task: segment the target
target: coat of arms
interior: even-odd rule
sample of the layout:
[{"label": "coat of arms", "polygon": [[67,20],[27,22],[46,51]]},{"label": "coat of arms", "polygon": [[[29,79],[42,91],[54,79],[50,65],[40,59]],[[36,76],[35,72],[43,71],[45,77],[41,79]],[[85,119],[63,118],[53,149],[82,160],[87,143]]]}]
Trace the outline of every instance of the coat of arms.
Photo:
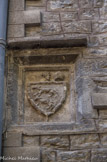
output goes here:
[{"label": "coat of arms", "polygon": [[48,117],[49,116],[53,114],[60,108],[64,101],[66,97],[66,93],[67,89],[66,87],[66,83],[62,81],[58,82],[59,81],[52,82],[47,81],[43,82],[35,83],[30,83],[28,86],[28,99],[33,107],[34,108],[43,114]]}]

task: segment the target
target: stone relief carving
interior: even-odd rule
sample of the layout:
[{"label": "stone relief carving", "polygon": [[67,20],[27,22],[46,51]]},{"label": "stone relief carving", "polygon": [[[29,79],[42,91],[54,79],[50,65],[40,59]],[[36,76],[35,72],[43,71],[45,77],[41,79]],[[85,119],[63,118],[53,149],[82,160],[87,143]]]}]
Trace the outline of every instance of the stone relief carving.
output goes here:
[{"label": "stone relief carving", "polygon": [[28,85],[28,99],[33,107],[41,113],[48,117],[56,112],[61,106],[65,100],[66,98],[67,87],[65,82],[51,82],[45,81],[47,82],[31,83]]}]

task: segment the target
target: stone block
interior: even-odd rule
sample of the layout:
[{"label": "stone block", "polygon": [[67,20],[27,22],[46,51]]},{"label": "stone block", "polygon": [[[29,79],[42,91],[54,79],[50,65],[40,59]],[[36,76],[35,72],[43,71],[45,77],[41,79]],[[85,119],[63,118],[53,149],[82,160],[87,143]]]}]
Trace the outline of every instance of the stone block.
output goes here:
[{"label": "stone block", "polygon": [[8,38],[17,38],[24,37],[24,31],[25,33],[24,28],[24,24],[20,24],[22,25],[9,25],[8,28]]},{"label": "stone block", "polygon": [[52,150],[42,150],[42,162],[56,162],[56,151]]},{"label": "stone block", "polygon": [[19,148],[13,147],[8,147],[10,148],[5,148],[3,152],[3,156],[8,158],[7,159],[6,161],[8,162],[12,161],[12,159],[16,162],[22,161],[27,162],[35,162],[33,161],[38,162],[40,162],[40,148],[38,147],[17,147]]},{"label": "stone block", "polygon": [[68,136],[42,136],[41,139],[41,146],[46,148],[50,148],[64,150],[68,150],[69,148],[69,141]]},{"label": "stone block", "polygon": [[12,12],[9,12],[9,19],[8,24],[23,24],[24,21],[23,16],[23,11],[16,11]]},{"label": "stone block", "polygon": [[107,110],[99,110],[99,118],[102,119],[107,119]]},{"label": "stone block", "polygon": [[6,137],[4,138],[3,145],[5,147],[21,147],[22,145],[22,134],[21,133],[17,133],[11,132],[12,133],[7,133]]},{"label": "stone block", "polygon": [[75,19],[76,21],[78,18],[78,13],[76,12],[62,12],[60,13],[61,19],[61,21],[67,21],[65,20],[70,21],[71,19],[71,21]]},{"label": "stone block", "polygon": [[79,151],[72,151],[58,152],[57,161],[58,162],[90,162],[90,151],[86,151],[83,150]]},{"label": "stone block", "polygon": [[75,11],[78,7],[78,1],[76,0],[64,0],[66,1],[58,0],[48,0],[47,5],[47,10],[50,11]]},{"label": "stone block", "polygon": [[64,33],[69,33],[67,32],[72,33],[81,33],[82,34],[87,33],[91,33],[91,25],[90,21],[79,21],[81,22],[75,21],[71,21],[73,22],[62,22],[62,26]]},{"label": "stone block", "polygon": [[[76,86],[77,98],[77,112],[78,116],[77,119],[84,118],[98,118],[97,110],[93,109],[91,101],[91,94],[93,90],[96,86],[92,79],[88,77],[82,77],[84,78],[78,78],[76,82]],[[83,66],[79,65],[80,68],[79,69],[80,71],[80,69],[85,72],[87,71],[87,72],[86,76],[87,76],[88,72],[87,70],[89,70],[90,66],[87,62],[87,68],[86,68],[84,64],[84,66],[86,69],[86,71],[82,69],[82,67]],[[79,76],[81,72],[79,71],[78,72],[77,76]]]},{"label": "stone block", "polygon": [[27,147],[36,146],[34,147],[39,146],[39,136],[29,136],[23,135],[23,146],[25,147]]},{"label": "stone block", "polygon": [[107,44],[107,35],[103,33],[104,34],[99,34],[95,36],[94,34],[94,36],[90,36],[90,44],[88,44],[92,47],[96,47],[99,46],[97,47],[102,46],[106,46]]},{"label": "stone block", "polygon": [[107,149],[99,149],[97,150],[93,150],[92,153],[92,157],[91,162],[107,162]]},{"label": "stone block", "polygon": [[98,10],[100,10],[100,17],[103,19],[107,19],[107,14],[106,10],[107,10],[107,3],[105,3],[106,5],[102,7]]},{"label": "stone block", "polygon": [[96,19],[94,20],[99,19],[99,14],[98,9],[89,9],[83,8],[85,9],[81,9],[79,13],[80,20],[81,18],[82,20],[84,19],[88,20],[86,19]]},{"label": "stone block", "polygon": [[48,23],[43,23],[42,26],[42,35],[47,35],[60,34],[62,30],[59,22],[52,22]]},{"label": "stone block", "polygon": [[43,6],[45,6],[46,2],[46,0],[26,0],[26,5],[25,3],[26,9],[27,10],[35,10],[37,8],[35,7],[39,7],[39,8]]},{"label": "stone block", "polygon": [[40,11],[32,10],[28,10],[30,11],[25,11],[23,12],[24,18],[24,24],[36,24],[40,25],[40,18],[41,20],[40,15]]},{"label": "stone block", "polygon": [[107,22],[105,21],[97,21],[99,22],[94,22],[93,25],[93,30],[94,34],[106,33],[107,31]]},{"label": "stone block", "polygon": [[83,149],[89,148],[98,147],[99,145],[99,138],[97,134],[83,134],[81,135],[74,135],[70,136],[70,143],[71,141],[70,147],[71,145],[71,150],[74,149],[79,149],[82,148],[80,149],[85,148]]},{"label": "stone block", "polygon": [[102,7],[104,4],[104,0],[94,0],[94,7]]},{"label": "stone block", "polygon": [[92,6],[92,1],[90,0],[81,0],[79,4],[81,8],[91,8]]},{"label": "stone block", "polygon": [[55,12],[57,13],[53,12],[42,12],[42,22],[59,22],[60,20],[59,13]]},{"label": "stone block", "polygon": [[104,146],[102,147],[107,147],[107,134],[105,133],[106,134],[102,133],[104,134],[100,134],[100,136],[101,144]]},{"label": "stone block", "polygon": [[101,119],[96,122],[97,124],[98,130],[101,132],[107,132],[107,119]]},{"label": "stone block", "polygon": [[107,94],[105,93],[96,93],[92,94],[92,104],[94,108],[98,109],[102,109],[106,108],[107,110]]},{"label": "stone block", "polygon": [[20,11],[24,10],[25,6],[25,0],[10,0],[9,5],[9,10],[12,11]]}]

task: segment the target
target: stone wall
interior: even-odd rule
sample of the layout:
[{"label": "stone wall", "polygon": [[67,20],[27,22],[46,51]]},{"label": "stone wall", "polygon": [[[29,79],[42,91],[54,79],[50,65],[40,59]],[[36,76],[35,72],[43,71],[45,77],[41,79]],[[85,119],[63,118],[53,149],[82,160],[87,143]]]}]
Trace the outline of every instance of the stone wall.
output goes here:
[{"label": "stone wall", "polygon": [[[8,46],[6,58],[6,84],[5,91],[6,103],[4,115],[3,146],[3,154],[5,157],[13,157],[15,161],[20,161],[24,158],[29,158],[24,161],[49,162],[107,162],[107,90],[107,51],[106,47],[107,41],[106,34],[107,30],[106,17],[107,0],[37,0],[10,0],[8,30]],[[13,159],[8,160],[9,162]]]}]

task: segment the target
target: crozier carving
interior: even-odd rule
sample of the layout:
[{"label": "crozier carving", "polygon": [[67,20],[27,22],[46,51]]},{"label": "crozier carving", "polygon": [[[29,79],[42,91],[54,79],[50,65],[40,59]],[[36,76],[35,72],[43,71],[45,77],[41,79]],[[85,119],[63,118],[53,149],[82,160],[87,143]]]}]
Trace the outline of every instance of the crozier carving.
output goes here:
[{"label": "crozier carving", "polygon": [[40,82],[38,83],[30,83],[28,86],[28,99],[33,107],[37,110],[43,114],[48,117],[49,116],[55,113],[61,106],[65,100],[66,98],[67,87],[65,82]]}]

